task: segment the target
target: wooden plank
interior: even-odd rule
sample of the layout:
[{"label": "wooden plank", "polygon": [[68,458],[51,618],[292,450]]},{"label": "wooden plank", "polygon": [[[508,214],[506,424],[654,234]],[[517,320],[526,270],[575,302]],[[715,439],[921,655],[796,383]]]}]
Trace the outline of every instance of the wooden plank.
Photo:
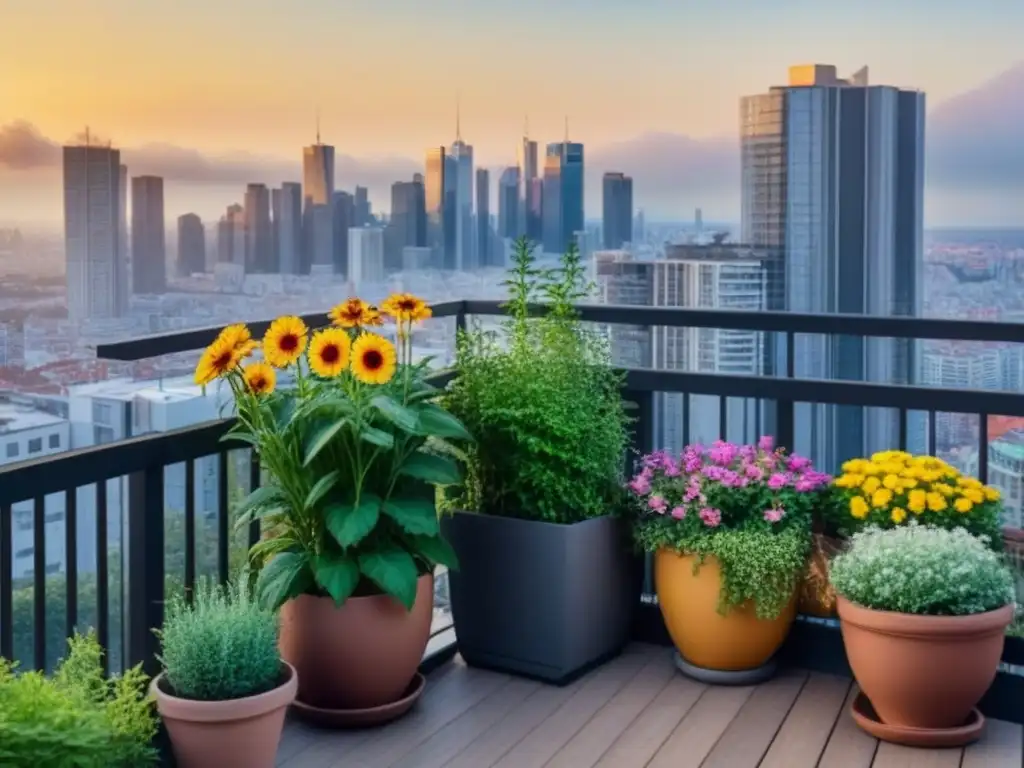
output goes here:
[{"label": "wooden plank", "polygon": [[773,679],[759,686],[729,725],[701,768],[757,768],[799,695],[807,679],[807,672],[795,670],[786,670]]},{"label": "wooden plank", "polygon": [[445,726],[394,764],[396,768],[442,768],[461,751],[541,687],[541,683],[520,679],[513,679],[475,706]]},{"label": "wooden plank", "polygon": [[661,649],[652,655],[640,672],[594,715],[587,724],[568,741],[547,764],[544,768],[579,768],[583,766],[593,766],[624,731],[632,725],[638,716],[665,687],[671,678],[677,675],[672,659],[667,649]]},{"label": "wooden plank", "polygon": [[908,747],[880,741],[873,764],[873,768],[960,768],[963,752],[963,748],[935,749],[924,749]]},{"label": "wooden plank", "polygon": [[650,657],[649,649],[621,656],[592,673],[580,688],[555,712],[532,731],[494,764],[495,768],[540,768],[551,759],[564,744],[590,720],[639,670]]},{"label": "wooden plank", "polygon": [[818,768],[870,768],[873,762],[878,743],[875,739],[860,729],[856,724],[850,712],[851,704],[860,690],[853,684],[838,716],[824,752],[818,764]]},{"label": "wooden plank", "polygon": [[1021,768],[1024,764],[1024,726],[1000,720],[988,720],[983,738],[978,742],[965,748],[962,764],[962,768]]},{"label": "wooden plank", "polygon": [[698,768],[714,747],[719,738],[755,690],[753,686],[735,687],[712,687],[708,688],[656,753],[648,768]]},{"label": "wooden plank", "polygon": [[291,713],[287,717],[276,757],[275,765],[279,766],[283,765],[290,759],[311,746],[320,738],[322,731],[304,723]]},{"label": "wooden plank", "polygon": [[706,690],[707,686],[681,674],[675,674],[663,690],[616,741],[597,764],[598,768],[644,768],[657,751]]},{"label": "wooden plank", "polygon": [[843,706],[851,686],[850,679],[821,673],[811,673],[799,696],[775,737],[761,764],[761,768],[815,768],[825,748],[837,718],[844,715]]}]

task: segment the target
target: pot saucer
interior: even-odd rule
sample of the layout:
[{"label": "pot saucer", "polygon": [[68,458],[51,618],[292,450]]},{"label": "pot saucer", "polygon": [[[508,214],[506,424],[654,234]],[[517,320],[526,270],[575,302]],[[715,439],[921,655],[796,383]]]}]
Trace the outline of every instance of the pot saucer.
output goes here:
[{"label": "pot saucer", "polygon": [[296,699],[292,705],[295,713],[310,724],[331,728],[361,728],[382,725],[398,718],[406,713],[416,702],[423,692],[426,680],[423,674],[417,672],[407,688],[403,697],[393,702],[376,707],[359,709],[331,709],[316,707],[302,702]]},{"label": "pot saucer", "polygon": [[870,702],[863,692],[859,692],[851,704],[851,713],[858,726],[872,736],[881,740],[912,747],[936,748],[949,747],[962,747],[977,740],[982,735],[985,725],[985,718],[977,708],[973,709],[966,723],[960,727],[944,729],[932,729],[890,725],[880,721]]},{"label": "pot saucer", "polygon": [[731,671],[710,669],[697,666],[685,660],[677,651],[674,655],[675,665],[680,672],[693,679],[710,685],[739,686],[754,685],[768,680],[775,676],[778,665],[774,656],[761,666],[752,669]]}]

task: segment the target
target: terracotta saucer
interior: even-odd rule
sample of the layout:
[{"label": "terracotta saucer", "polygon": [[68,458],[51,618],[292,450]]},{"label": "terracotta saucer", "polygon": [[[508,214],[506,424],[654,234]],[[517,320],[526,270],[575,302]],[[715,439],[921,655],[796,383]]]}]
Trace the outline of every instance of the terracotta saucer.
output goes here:
[{"label": "terracotta saucer", "polygon": [[932,729],[897,726],[881,723],[870,702],[861,691],[851,704],[851,713],[858,726],[871,735],[881,740],[912,747],[936,748],[947,747],[962,747],[977,740],[983,733],[985,726],[985,718],[977,708],[973,709],[967,721],[963,726],[947,729]]},{"label": "terracotta saucer", "polygon": [[402,698],[393,702],[376,707],[363,709],[329,709],[317,707],[295,700],[292,706],[296,714],[306,721],[314,725],[332,728],[361,728],[382,725],[398,718],[411,709],[423,692],[426,681],[424,675],[417,672]]}]

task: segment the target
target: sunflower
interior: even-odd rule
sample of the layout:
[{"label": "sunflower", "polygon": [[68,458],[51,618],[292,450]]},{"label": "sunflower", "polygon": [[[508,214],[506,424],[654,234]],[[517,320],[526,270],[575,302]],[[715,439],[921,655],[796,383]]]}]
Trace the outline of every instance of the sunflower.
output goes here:
[{"label": "sunflower", "polygon": [[385,384],[393,378],[396,368],[396,351],[394,346],[391,342],[379,335],[370,333],[364,333],[357,338],[352,346],[352,357],[351,366],[352,372],[356,379],[366,384]]},{"label": "sunflower", "polygon": [[311,370],[318,375],[325,378],[337,376],[348,366],[351,347],[351,341],[346,331],[340,328],[330,328],[316,332],[313,336],[307,354]]},{"label": "sunflower", "polygon": [[411,294],[405,293],[397,293],[390,296],[382,303],[381,310],[399,322],[417,322],[432,317],[432,311],[423,300]]},{"label": "sunflower", "polygon": [[228,340],[217,339],[203,352],[197,365],[195,373],[195,380],[196,384],[203,386],[226,374],[237,366],[241,359],[241,353]]},{"label": "sunflower", "polygon": [[234,324],[224,328],[218,336],[218,340],[228,343],[238,351],[241,358],[249,357],[259,345],[252,337],[249,328],[244,324]]},{"label": "sunflower", "polygon": [[305,350],[307,343],[307,327],[300,317],[293,316],[282,316],[272,322],[263,339],[263,354],[267,362],[276,367],[283,368],[296,362]]},{"label": "sunflower", "polygon": [[375,308],[358,298],[353,297],[338,305],[330,311],[329,316],[334,325],[344,328],[352,328],[368,326],[378,326],[382,324],[380,314]]},{"label": "sunflower", "polygon": [[272,366],[264,362],[254,362],[247,366],[243,370],[243,379],[248,390],[254,394],[261,395],[269,394],[275,389],[276,383],[276,372]]}]

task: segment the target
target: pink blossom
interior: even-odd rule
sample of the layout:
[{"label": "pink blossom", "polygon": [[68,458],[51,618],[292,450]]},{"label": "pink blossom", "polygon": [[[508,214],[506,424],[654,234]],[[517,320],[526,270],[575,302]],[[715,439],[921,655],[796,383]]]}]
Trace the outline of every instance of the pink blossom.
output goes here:
[{"label": "pink blossom", "polygon": [[655,495],[648,498],[648,506],[653,510],[660,514],[664,514],[666,510],[667,504],[666,500],[662,496]]},{"label": "pink blossom", "polygon": [[747,484],[745,479],[735,472],[731,470],[723,470],[720,480],[723,485],[729,488],[736,488],[745,486]]},{"label": "pink blossom", "polygon": [[755,481],[759,481],[763,479],[764,475],[764,470],[759,466],[755,464],[748,464],[743,469],[745,476],[749,479]]},{"label": "pink blossom", "polygon": [[787,460],[787,466],[790,471],[795,472],[802,472],[808,469],[813,465],[810,459],[796,454],[791,454]]},{"label": "pink blossom", "polygon": [[664,472],[667,477],[678,477],[681,473],[679,465],[670,457],[666,457],[664,468]]},{"label": "pink blossom", "polygon": [[701,519],[707,527],[717,527],[721,522],[721,511],[714,508],[706,507],[701,509],[699,515]]},{"label": "pink blossom", "polygon": [[777,507],[764,510],[763,515],[765,520],[771,523],[776,523],[782,520],[785,513],[784,509]]},{"label": "pink blossom", "polygon": [[650,480],[642,473],[634,478],[629,484],[629,488],[636,494],[642,496],[648,494],[651,490]]},{"label": "pink blossom", "polygon": [[780,490],[786,486],[790,481],[790,476],[786,473],[775,473],[768,479],[768,487],[773,490]]},{"label": "pink blossom", "polygon": [[774,449],[774,438],[771,436],[763,436],[759,438],[757,446],[759,450],[770,454]]},{"label": "pink blossom", "polygon": [[710,459],[716,464],[723,466],[729,466],[737,456],[738,450],[737,445],[719,440],[713,446],[709,452]]},{"label": "pink blossom", "polygon": [[797,492],[807,492],[815,490],[818,486],[818,485],[813,478],[802,477],[796,482],[794,487]]},{"label": "pink blossom", "polygon": [[674,518],[678,520],[685,518],[687,511],[685,507],[681,506],[677,506],[672,509],[670,514]]},{"label": "pink blossom", "polygon": [[687,488],[684,494],[683,500],[688,503],[692,502],[701,496],[701,492],[699,484],[690,484]]}]

